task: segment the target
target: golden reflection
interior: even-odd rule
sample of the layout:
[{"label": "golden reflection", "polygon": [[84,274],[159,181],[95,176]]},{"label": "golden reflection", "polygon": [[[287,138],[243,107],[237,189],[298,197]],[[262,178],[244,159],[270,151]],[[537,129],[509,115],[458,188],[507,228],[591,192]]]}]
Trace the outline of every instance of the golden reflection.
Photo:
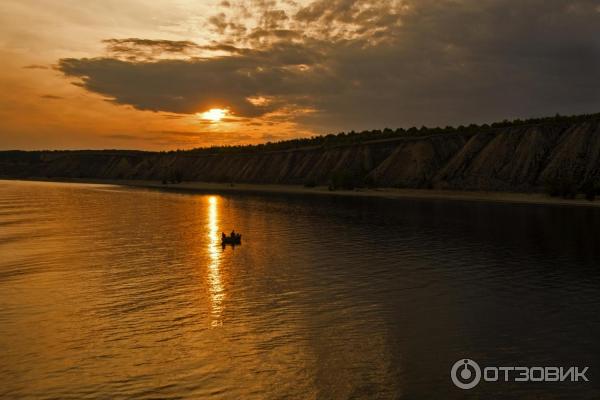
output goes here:
[{"label": "golden reflection", "polygon": [[209,257],[208,274],[209,289],[211,298],[211,326],[214,327],[222,326],[221,314],[223,309],[222,305],[225,295],[224,288],[221,279],[220,267],[221,259],[221,245],[219,239],[218,214],[218,198],[215,196],[208,196],[208,233],[209,237],[208,244],[208,253]]}]

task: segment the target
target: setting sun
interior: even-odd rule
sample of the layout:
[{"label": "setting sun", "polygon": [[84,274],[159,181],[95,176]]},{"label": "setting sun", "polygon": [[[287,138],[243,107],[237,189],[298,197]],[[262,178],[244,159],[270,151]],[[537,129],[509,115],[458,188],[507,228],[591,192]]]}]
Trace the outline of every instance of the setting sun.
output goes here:
[{"label": "setting sun", "polygon": [[221,120],[228,112],[228,111],[229,110],[225,109],[214,108],[202,113],[201,112],[201,117],[206,120],[209,120],[213,122],[217,122]]}]

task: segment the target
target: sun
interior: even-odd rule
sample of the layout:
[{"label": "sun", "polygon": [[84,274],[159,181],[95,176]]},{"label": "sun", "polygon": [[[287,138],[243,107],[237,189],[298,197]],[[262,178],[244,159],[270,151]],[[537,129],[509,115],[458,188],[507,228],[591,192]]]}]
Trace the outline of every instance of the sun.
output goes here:
[{"label": "sun", "polygon": [[224,117],[227,115],[228,111],[227,109],[214,108],[200,114],[201,118],[208,120],[212,122],[218,122]]}]

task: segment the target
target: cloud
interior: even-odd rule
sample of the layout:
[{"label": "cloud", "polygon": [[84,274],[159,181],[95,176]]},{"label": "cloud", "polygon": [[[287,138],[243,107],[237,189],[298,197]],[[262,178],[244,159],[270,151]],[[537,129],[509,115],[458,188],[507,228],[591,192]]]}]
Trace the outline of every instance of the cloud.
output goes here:
[{"label": "cloud", "polygon": [[[76,78],[85,89],[105,96],[115,103],[130,105],[138,109],[189,114],[215,107],[229,107],[236,116],[254,118],[275,112],[286,113],[288,119],[322,131],[417,125],[441,125],[548,114],[597,111],[600,107],[600,16],[594,0],[516,2],[505,0],[388,0],[316,0],[305,6],[292,7],[273,1],[257,1],[242,6],[231,3],[207,21],[221,38],[208,46],[193,43],[137,39],[110,39],[106,41],[115,53],[135,53],[141,48],[150,58],[121,59],[117,56],[61,59],[58,67],[68,78]],[[225,55],[203,57],[190,55],[195,50],[223,51]],[[271,99],[266,105],[248,101],[259,97]],[[189,56],[176,59],[168,56],[174,54]]]},{"label": "cloud", "polygon": [[42,95],[39,97],[46,99],[55,100],[59,100],[63,99],[63,97],[55,95],[49,94],[44,94],[46,95]]},{"label": "cloud", "polygon": [[[104,95],[115,103],[131,105],[140,110],[161,111],[192,114],[212,108],[228,108],[238,117],[256,117],[294,103],[294,95],[304,96],[307,90],[326,89],[332,85],[333,79],[324,69],[318,76],[311,73],[312,79],[306,79],[302,66],[316,64],[321,55],[303,46],[289,43],[282,43],[263,50],[249,50],[243,54],[209,58],[195,58],[183,60],[161,59],[150,62],[136,62],[111,58],[60,59],[58,67],[66,76],[80,78],[79,85],[90,91]],[[259,96],[272,98],[269,103],[258,103],[250,100]]]},{"label": "cloud", "polygon": [[29,65],[23,66],[24,69],[48,69],[51,67],[44,65],[36,64],[33,64]]},{"label": "cloud", "polygon": [[108,39],[101,41],[106,44],[106,49],[109,54],[114,57],[122,57],[130,61],[137,60],[151,60],[158,56],[167,55],[185,55],[200,49],[200,46],[191,41],[156,40],[136,38],[126,38],[124,39]]}]

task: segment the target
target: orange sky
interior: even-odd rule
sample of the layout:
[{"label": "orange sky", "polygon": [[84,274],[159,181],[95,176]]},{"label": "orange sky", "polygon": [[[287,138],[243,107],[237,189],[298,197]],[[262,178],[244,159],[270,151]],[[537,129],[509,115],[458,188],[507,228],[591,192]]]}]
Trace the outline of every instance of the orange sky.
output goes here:
[{"label": "orange sky", "polygon": [[[573,0],[565,2],[494,0],[118,0],[3,0],[0,9],[0,149],[44,149],[119,148],[164,150],[273,141],[342,131],[420,126],[443,126],[562,114],[600,112],[600,7],[596,0]],[[221,118],[203,118],[210,109],[228,110]]]},{"label": "orange sky", "polygon": [[[239,119],[231,113],[219,122],[204,118],[200,115],[208,109],[198,108],[198,115],[139,110],[129,105],[115,104],[105,101],[111,97],[94,93],[72,84],[79,80],[66,78],[56,67],[58,60],[68,57],[96,57],[106,54],[104,39],[138,37],[166,40],[191,40],[201,43],[215,39],[215,33],[209,29],[206,19],[214,10],[219,8],[220,1],[159,0],[150,2],[109,0],[95,1],[50,0],[43,2],[28,0],[4,0],[0,17],[0,57],[3,61],[0,81],[0,149],[111,148],[128,148],[162,150],[227,144],[256,143],[290,137],[312,135],[310,131],[290,122],[272,123],[269,118]],[[214,107],[228,107],[217,102]]]}]

